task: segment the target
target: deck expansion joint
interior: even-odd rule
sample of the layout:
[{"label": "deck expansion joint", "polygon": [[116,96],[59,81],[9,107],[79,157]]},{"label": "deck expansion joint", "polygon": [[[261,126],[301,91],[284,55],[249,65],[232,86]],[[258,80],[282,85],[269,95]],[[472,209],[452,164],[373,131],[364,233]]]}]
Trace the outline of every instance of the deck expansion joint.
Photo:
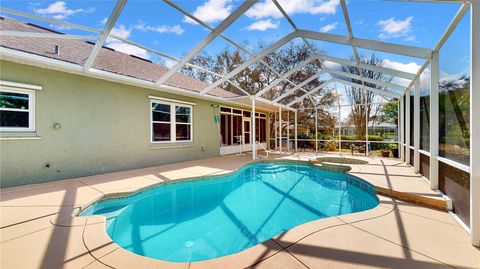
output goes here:
[{"label": "deck expansion joint", "polygon": [[280,252],[277,253],[280,253],[281,251],[285,251],[289,254],[295,259],[299,262],[304,266],[309,269],[311,268],[308,266],[302,261],[287,249],[287,247],[282,247],[279,243],[272,239],[272,242],[273,240],[275,244],[276,244],[281,248]]},{"label": "deck expansion joint", "polygon": [[0,227],[0,230],[8,228],[19,225],[27,223],[33,221],[48,217],[50,217],[58,214],[58,212],[54,212],[56,213],[53,213],[45,215],[30,219],[26,220],[11,224]]},{"label": "deck expansion joint", "polygon": [[[405,249],[409,251],[411,251],[417,254],[425,257],[440,263],[451,268],[456,268],[456,267],[437,259],[429,256],[430,255],[424,254],[422,253],[402,244],[400,244],[371,232],[354,225],[354,224],[362,221],[371,220],[369,219],[362,220],[358,221],[350,222],[345,222],[345,221],[341,219],[339,220],[343,222],[347,225],[359,230],[372,236],[376,237],[389,243],[392,244],[396,245]],[[377,217],[382,217],[388,214],[391,214],[394,210],[399,208],[395,202],[395,206],[392,209],[392,210],[387,213],[382,215]]]}]

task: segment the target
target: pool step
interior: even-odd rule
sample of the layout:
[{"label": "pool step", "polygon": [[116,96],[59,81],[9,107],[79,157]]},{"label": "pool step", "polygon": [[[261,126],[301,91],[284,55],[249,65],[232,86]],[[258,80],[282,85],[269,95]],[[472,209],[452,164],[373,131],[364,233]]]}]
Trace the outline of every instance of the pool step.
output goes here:
[{"label": "pool step", "polygon": [[260,172],[282,172],[287,170],[288,169],[284,166],[274,165],[269,165],[267,166],[262,166],[260,170]]},{"label": "pool step", "polygon": [[448,201],[443,198],[438,199],[418,195],[402,192],[396,191],[389,189],[377,186],[375,186],[377,194],[393,198],[402,201],[409,202],[428,207],[442,210],[447,211],[452,208],[449,208]]}]

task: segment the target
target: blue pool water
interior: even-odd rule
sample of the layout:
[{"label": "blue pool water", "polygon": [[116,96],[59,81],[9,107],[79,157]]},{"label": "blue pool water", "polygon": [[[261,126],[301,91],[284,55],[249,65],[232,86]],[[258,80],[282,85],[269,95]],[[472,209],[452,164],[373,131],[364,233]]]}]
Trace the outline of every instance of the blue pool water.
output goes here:
[{"label": "blue pool water", "polygon": [[87,208],[79,215],[105,215],[107,219],[107,232],[114,242],[126,249],[137,254],[163,260],[178,262],[200,261],[232,254],[254,246],[296,226],[313,220],[371,209],[379,203],[371,185],[347,174],[327,172],[304,163],[284,163],[270,162],[250,164],[230,175],[203,180],[187,181],[155,187],[126,198],[101,201]]}]

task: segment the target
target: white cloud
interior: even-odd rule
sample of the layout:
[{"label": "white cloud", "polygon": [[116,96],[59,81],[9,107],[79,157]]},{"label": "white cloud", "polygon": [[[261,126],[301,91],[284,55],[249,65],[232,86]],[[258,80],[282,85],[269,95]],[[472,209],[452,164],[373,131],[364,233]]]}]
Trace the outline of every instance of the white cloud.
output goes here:
[{"label": "white cloud", "polygon": [[247,27],[247,30],[251,31],[253,30],[264,31],[268,29],[275,29],[279,27],[279,22],[272,22],[271,18],[266,20],[260,20],[253,23]]},{"label": "white cloud", "polygon": [[334,22],[336,23],[328,24],[320,28],[320,32],[322,32],[326,33],[336,29],[338,24],[338,22]]},{"label": "white cloud", "polygon": [[131,33],[131,29],[129,27],[128,29],[122,24],[121,24],[117,27],[112,28],[111,33],[113,35],[115,35],[125,39],[129,37]]},{"label": "white cloud", "polygon": [[[414,62],[411,62],[406,64],[386,59],[384,60],[383,61],[382,66],[388,68],[402,71],[414,74],[416,74],[421,67],[421,66]],[[405,78],[394,77],[392,81],[392,83],[398,84],[402,86],[408,86],[411,82],[411,80],[403,79]],[[425,87],[426,84],[424,83],[429,83],[429,79],[424,78],[427,72],[427,70],[426,70],[420,80],[421,87]],[[428,69],[428,73],[429,75],[429,71]]]},{"label": "white cloud", "polygon": [[150,56],[147,51],[139,47],[128,44],[119,41],[117,42],[111,42],[107,44],[107,46],[116,50],[130,55],[134,55],[145,59],[149,59],[151,57]]},{"label": "white cloud", "polygon": [[[335,14],[340,3],[340,0],[328,0],[324,1],[314,0],[279,0],[280,4],[287,14],[291,16],[295,14],[301,14],[301,13],[314,15],[319,14]],[[255,5],[249,10],[246,12],[247,16],[252,17],[258,19],[269,17],[280,18],[283,16],[273,2],[273,1],[266,0],[262,2]]]},{"label": "white cloud", "polygon": [[403,39],[406,41],[415,41],[416,39],[416,37],[412,35],[413,36],[408,36]]},{"label": "white cloud", "polygon": [[53,29],[55,29],[59,31],[71,30],[71,27],[65,26],[66,25],[54,24],[49,24],[49,27]]},{"label": "white cloud", "polygon": [[166,59],[164,64],[166,67],[171,68],[177,64],[177,61],[172,60],[168,59]]},{"label": "white cloud", "polygon": [[78,9],[72,9],[68,8],[65,2],[61,1],[57,1],[57,2],[50,4],[48,7],[44,8],[40,8],[34,9],[34,12],[38,14],[47,16],[51,17],[55,19],[62,20],[69,17],[70,16],[79,13],[90,13],[95,11],[95,10],[94,6],[87,9],[80,8]]},{"label": "white cloud", "polygon": [[413,16],[409,16],[403,20],[398,20],[393,17],[386,20],[382,20],[378,21],[377,25],[381,26],[379,37],[383,39],[392,38],[399,38],[404,37],[410,40],[415,37],[410,36],[412,26]]},{"label": "white cloud", "polygon": [[184,33],[184,29],[179,25],[175,25],[171,26],[167,25],[158,25],[154,26],[148,25],[143,22],[141,22],[134,26],[135,29],[145,32],[150,31],[152,31],[160,33],[173,33],[177,35],[180,35]]},{"label": "white cloud", "polygon": [[411,73],[417,73],[421,66],[414,62],[411,62],[406,64],[394,61],[388,60],[389,59],[384,59],[382,65],[384,67]]},{"label": "white cloud", "polygon": [[[150,56],[147,50],[138,47],[133,45],[128,44],[116,39],[112,38],[107,38],[105,45],[118,51],[128,54],[137,56],[149,60]],[[121,24],[117,27],[115,27],[111,30],[111,34],[127,39],[131,33],[131,28],[128,28]]]},{"label": "white cloud", "polygon": [[100,22],[102,24],[106,24],[108,20],[108,17],[104,17]]},{"label": "white cloud", "polygon": [[328,61],[324,61],[323,64],[327,69],[340,70],[341,70],[342,65],[337,63]]},{"label": "white cloud", "polygon": [[[384,59],[382,66],[384,67],[416,74],[421,66],[414,62],[411,62],[406,64],[388,60],[389,59]],[[429,94],[431,79],[431,70],[427,67],[420,76],[420,87],[421,95],[427,95]],[[450,74],[440,69],[440,82],[447,81],[452,81],[458,84],[462,85],[466,82],[460,78],[465,74],[461,72],[457,74]],[[411,80],[396,77],[395,76],[391,82],[399,85],[407,87],[411,82]]]},{"label": "white cloud", "polygon": [[[226,18],[231,12],[233,8],[233,5],[230,6],[231,0],[209,0],[202,5],[198,6],[192,14],[197,18],[206,23],[214,23],[222,20]],[[192,24],[198,24],[194,21],[186,16],[184,18],[184,22]]]},{"label": "white cloud", "polygon": [[363,19],[359,20],[358,20],[353,23],[356,25],[364,25],[365,23]]}]

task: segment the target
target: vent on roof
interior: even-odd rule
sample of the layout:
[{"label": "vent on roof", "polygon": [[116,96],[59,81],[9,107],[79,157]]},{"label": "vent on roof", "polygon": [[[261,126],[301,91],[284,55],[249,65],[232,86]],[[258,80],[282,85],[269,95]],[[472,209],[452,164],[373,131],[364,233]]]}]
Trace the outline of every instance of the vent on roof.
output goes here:
[{"label": "vent on roof", "polygon": [[128,55],[130,56],[137,59],[141,60],[151,63],[153,62],[150,60],[145,59],[135,55]]},{"label": "vent on roof", "polygon": [[55,45],[54,50],[54,54],[56,55],[60,55],[60,49],[59,45]]},{"label": "vent on roof", "polygon": [[53,30],[52,29],[37,25],[38,24],[29,23],[31,22],[27,22],[24,24],[31,26],[41,29],[48,31],[53,33],[60,34],[64,35],[64,33]]}]

